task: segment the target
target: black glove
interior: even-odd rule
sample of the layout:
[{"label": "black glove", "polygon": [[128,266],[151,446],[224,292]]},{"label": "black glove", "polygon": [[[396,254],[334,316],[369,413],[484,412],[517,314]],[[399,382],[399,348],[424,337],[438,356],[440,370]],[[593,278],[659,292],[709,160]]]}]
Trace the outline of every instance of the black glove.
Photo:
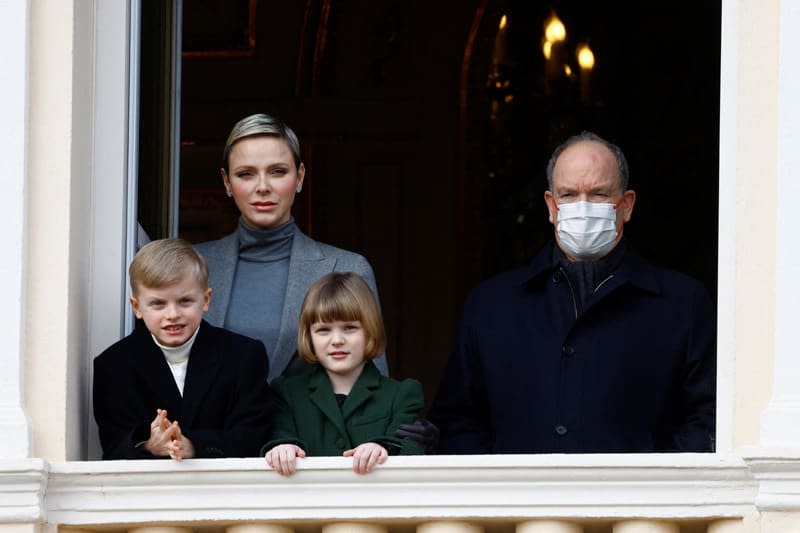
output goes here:
[{"label": "black glove", "polygon": [[396,431],[395,436],[399,438],[407,438],[420,444],[424,449],[427,454],[436,450],[438,447],[440,433],[437,427],[432,423],[425,419],[420,418],[409,424],[403,424],[399,426]]}]

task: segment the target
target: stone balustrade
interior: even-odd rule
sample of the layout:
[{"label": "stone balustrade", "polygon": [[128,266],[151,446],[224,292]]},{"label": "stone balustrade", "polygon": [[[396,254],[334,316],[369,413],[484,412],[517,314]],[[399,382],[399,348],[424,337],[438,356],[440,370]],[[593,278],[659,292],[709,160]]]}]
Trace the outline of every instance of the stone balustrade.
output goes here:
[{"label": "stone balustrade", "polygon": [[302,459],[296,476],[284,478],[267,469],[262,459],[236,459],[172,461],[53,462],[36,459],[0,461],[0,533],[6,524],[49,524],[74,533],[79,530],[129,531],[137,533],[347,533],[513,533],[725,533],[746,532],[743,519],[757,515],[761,509],[795,511],[800,489],[797,479],[800,457],[791,454],[751,457],[714,454],[656,454],[652,455],[535,455],[394,457],[369,475],[356,475],[350,468],[350,459],[332,457]]}]

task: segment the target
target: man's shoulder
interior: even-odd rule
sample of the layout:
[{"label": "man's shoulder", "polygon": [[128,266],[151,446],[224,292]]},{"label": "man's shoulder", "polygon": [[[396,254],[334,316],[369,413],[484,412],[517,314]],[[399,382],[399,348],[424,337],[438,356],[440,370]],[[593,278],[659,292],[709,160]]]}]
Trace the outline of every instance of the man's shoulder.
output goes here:
[{"label": "man's shoulder", "polygon": [[659,291],[666,296],[701,294],[707,294],[707,290],[704,284],[696,278],[682,272],[668,268],[654,265],[634,252],[629,252],[626,261],[632,268],[628,272],[633,272],[636,277],[640,279],[644,279],[651,278],[656,284]]},{"label": "man's shoulder", "polygon": [[679,271],[661,267],[653,267],[656,271],[658,278],[663,282],[664,286],[670,288],[674,287],[679,288],[684,288],[696,290],[704,289],[704,286],[701,281],[689,275]]},{"label": "man's shoulder", "polygon": [[647,259],[645,259],[635,251],[631,251],[630,254],[634,259],[639,261],[643,264],[645,268],[649,268],[653,271],[662,279],[677,283],[693,285],[702,283],[699,280],[688,274],[670,267],[652,263]]},{"label": "man's shoulder", "polygon": [[532,258],[527,265],[522,266],[496,274],[479,283],[474,289],[479,292],[506,291],[512,291],[516,292],[522,290],[531,281],[551,271],[554,267],[553,258],[553,248],[554,244],[552,242],[542,247]]},{"label": "man's shoulder", "polygon": [[503,272],[494,275],[478,283],[471,292],[471,298],[488,298],[505,297],[510,293],[516,293],[522,290],[526,284],[535,274],[528,265],[526,266]]},{"label": "man's shoulder", "polygon": [[489,319],[503,321],[510,318],[509,313],[514,313],[518,306],[530,298],[532,294],[528,287],[528,283],[532,278],[531,268],[518,268],[513,270],[500,273],[484,280],[474,286],[467,296],[462,309],[462,320],[469,322]]}]

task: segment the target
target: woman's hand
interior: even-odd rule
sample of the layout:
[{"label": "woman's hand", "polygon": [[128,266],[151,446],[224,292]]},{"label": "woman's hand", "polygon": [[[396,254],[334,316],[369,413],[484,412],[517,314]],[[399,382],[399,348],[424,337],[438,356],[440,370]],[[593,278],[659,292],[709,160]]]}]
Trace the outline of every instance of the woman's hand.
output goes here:
[{"label": "woman's hand", "polygon": [[266,453],[265,458],[269,467],[273,469],[280,475],[288,477],[292,475],[296,472],[296,457],[304,458],[307,455],[303,449],[293,444],[281,444],[274,447]]},{"label": "woman's hand", "polygon": [[347,450],[342,455],[346,457],[353,456],[353,470],[357,473],[362,474],[371,472],[374,468],[376,464],[383,464],[386,460],[388,456],[387,450],[382,446],[373,442],[368,442],[360,445],[353,449]]}]

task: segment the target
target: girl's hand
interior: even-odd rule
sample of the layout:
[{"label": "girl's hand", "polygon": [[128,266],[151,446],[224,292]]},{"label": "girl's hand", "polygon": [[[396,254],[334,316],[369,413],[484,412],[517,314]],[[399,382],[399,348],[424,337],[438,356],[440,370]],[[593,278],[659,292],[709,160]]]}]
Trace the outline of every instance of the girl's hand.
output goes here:
[{"label": "girl's hand", "polygon": [[296,472],[296,458],[299,457],[303,458],[307,455],[303,449],[293,444],[281,444],[274,447],[266,453],[265,458],[270,468],[274,469],[279,474],[288,477],[292,475]]},{"label": "girl's hand", "polygon": [[353,449],[347,450],[342,455],[346,457],[353,456],[353,469],[355,473],[363,474],[371,472],[374,468],[376,464],[383,464],[386,460],[388,456],[387,450],[382,446],[373,442],[368,442],[360,445]]}]

